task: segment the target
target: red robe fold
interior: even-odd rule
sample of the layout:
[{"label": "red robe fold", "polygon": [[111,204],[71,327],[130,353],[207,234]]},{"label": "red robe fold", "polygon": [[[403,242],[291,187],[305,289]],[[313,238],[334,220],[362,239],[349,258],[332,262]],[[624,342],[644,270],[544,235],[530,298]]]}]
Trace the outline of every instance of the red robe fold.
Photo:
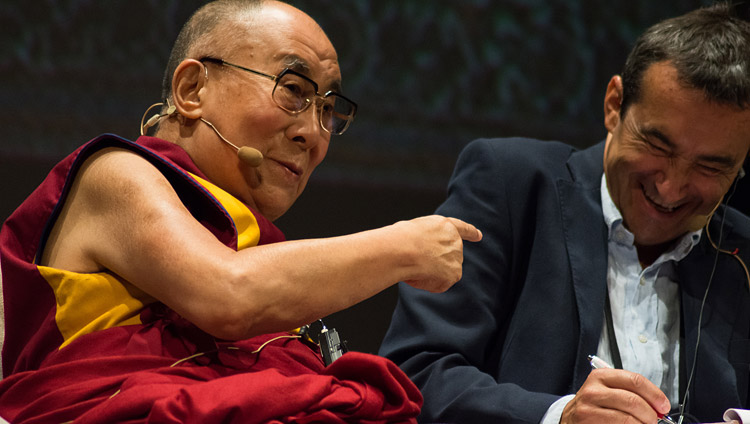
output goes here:
[{"label": "red robe fold", "polygon": [[204,423],[225,422],[248,423],[348,423],[411,423],[421,407],[421,394],[395,364],[383,358],[356,352],[348,352],[327,368],[308,343],[286,338],[272,341],[257,353],[251,353],[263,343],[287,333],[267,335],[236,343],[217,343],[216,350],[173,366],[178,361],[169,354],[113,354],[109,352],[134,343],[147,346],[150,340],[157,340],[151,348],[160,349],[174,341],[170,330],[156,326],[136,332],[130,327],[119,327],[87,335],[50,357],[39,370],[14,374],[0,382],[0,402],[4,416],[14,423],[59,423],[73,420],[77,423]]}]

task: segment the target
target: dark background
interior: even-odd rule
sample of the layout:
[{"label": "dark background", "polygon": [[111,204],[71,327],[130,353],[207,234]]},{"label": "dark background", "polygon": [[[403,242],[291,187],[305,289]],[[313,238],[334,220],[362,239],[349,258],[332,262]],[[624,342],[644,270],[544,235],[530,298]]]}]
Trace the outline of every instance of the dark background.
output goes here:
[{"label": "dark background", "polygon": [[[444,198],[446,185],[459,150],[474,137],[519,136],[561,140],[583,148],[603,139],[603,95],[611,74],[618,73],[637,34],[653,23],[709,3],[696,0],[657,1],[529,0],[291,0],[320,23],[338,50],[346,95],[360,103],[357,119],[345,136],[332,139],[327,159],[317,170],[307,189],[289,213],[276,222],[290,239],[341,235],[431,213]],[[0,3],[0,176],[0,220],[4,220],[33,189],[55,163],[78,146],[102,132],[110,132],[135,139],[144,109],[159,99],[161,76],[172,44],[182,24],[203,0],[6,0]],[[393,311],[397,290],[395,286],[377,296],[325,319],[327,326],[337,327],[354,351],[376,352]]]}]

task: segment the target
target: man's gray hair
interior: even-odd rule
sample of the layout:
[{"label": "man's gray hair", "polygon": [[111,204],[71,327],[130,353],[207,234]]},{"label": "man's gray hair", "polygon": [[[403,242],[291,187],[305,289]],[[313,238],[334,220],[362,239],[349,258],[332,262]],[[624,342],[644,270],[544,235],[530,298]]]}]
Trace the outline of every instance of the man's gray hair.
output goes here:
[{"label": "man's gray hair", "polygon": [[669,19],[656,24],[641,35],[628,57],[622,74],[623,88],[622,116],[624,116],[629,105],[639,101],[644,74],[651,65],[661,62],[667,62],[676,68],[681,83],[688,87],[703,90],[709,100],[723,104],[733,104],[744,109],[750,107],[750,25],[747,14],[747,8],[723,3],[690,12],[682,16]]}]

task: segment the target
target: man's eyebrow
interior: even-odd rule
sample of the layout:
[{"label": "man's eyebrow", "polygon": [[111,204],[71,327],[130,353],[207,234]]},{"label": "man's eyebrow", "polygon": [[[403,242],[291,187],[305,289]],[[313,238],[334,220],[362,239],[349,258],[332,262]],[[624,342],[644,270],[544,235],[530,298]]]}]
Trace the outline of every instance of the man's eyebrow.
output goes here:
[{"label": "man's eyebrow", "polygon": [[[283,65],[291,70],[311,78],[311,70],[309,65],[307,61],[296,55],[288,55],[283,58]],[[331,82],[330,87],[331,91],[339,93],[341,92],[341,82],[338,80]],[[316,83],[320,84],[317,80]]]},{"label": "man's eyebrow", "polygon": [[649,127],[640,129],[641,134],[646,137],[656,138],[658,139],[669,148],[674,148],[674,144],[669,137],[664,134],[659,130],[655,128]]},{"label": "man's eyebrow", "polygon": [[298,56],[294,55],[289,55],[284,57],[283,62],[284,66],[294,71],[302,74],[308,76],[310,75],[310,68],[307,62],[303,59]]},{"label": "man's eyebrow", "polygon": [[702,155],[697,159],[700,161],[713,163],[723,168],[730,169],[737,165],[735,159],[729,156],[719,155]]},{"label": "man's eyebrow", "polygon": [[[733,157],[726,155],[701,155],[696,159],[701,162],[708,162],[713,163],[722,167],[731,168],[735,166],[736,162]],[[657,129],[653,128],[642,129],[642,134],[657,138],[668,147],[673,150],[674,144],[670,138]]]}]

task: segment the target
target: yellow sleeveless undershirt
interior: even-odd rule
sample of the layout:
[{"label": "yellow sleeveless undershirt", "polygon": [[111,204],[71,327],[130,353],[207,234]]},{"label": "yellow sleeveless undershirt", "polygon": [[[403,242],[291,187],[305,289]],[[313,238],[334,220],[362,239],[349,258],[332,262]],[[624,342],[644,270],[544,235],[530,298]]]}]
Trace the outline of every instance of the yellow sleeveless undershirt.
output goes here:
[{"label": "yellow sleeveless undershirt", "polygon": [[[38,270],[54,291],[57,305],[55,319],[64,341],[60,349],[82,335],[109,328],[141,323],[140,314],[145,306],[157,300],[128,282],[106,272],[84,274],[38,265]],[[254,215],[243,203],[225,191],[198,176],[190,174],[193,178],[215,197],[228,213],[234,222],[238,235],[237,245],[239,250],[257,245],[260,235],[260,230]]]}]

